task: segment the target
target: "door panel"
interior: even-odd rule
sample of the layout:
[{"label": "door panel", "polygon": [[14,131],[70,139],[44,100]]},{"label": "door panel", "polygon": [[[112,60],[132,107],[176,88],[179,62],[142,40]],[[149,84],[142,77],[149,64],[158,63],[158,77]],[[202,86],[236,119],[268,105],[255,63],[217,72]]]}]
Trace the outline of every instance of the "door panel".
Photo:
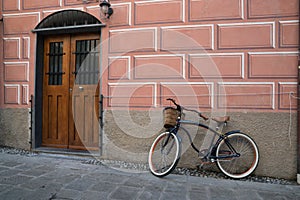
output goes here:
[{"label": "door panel", "polygon": [[68,37],[53,37],[45,40],[44,59],[44,72],[43,95],[43,131],[42,144],[45,146],[50,146],[66,148],[67,147],[68,133],[68,125],[64,119],[68,118],[68,104],[69,75],[69,69],[68,65],[69,61],[69,56],[70,42]]},{"label": "door panel", "polygon": [[98,113],[97,111],[98,107],[99,96],[91,94],[95,92],[95,89],[91,90],[90,91],[88,87],[84,87],[84,91],[74,88],[73,90],[75,94],[72,99],[73,102],[72,105],[73,106],[72,111],[74,117],[74,121],[70,119],[70,131],[69,136],[70,148],[79,148],[83,145],[90,149],[94,149],[98,147],[99,139],[99,130],[98,117],[97,119]]},{"label": "door panel", "polygon": [[81,36],[76,36],[64,35],[66,36],[52,37],[45,39],[44,79],[43,100],[43,140],[42,145],[46,146],[77,149],[88,149],[95,150],[99,149],[99,128],[98,117],[99,88],[98,90],[99,51],[98,47],[99,43],[99,35]]},{"label": "door panel", "polygon": [[69,140],[71,148],[77,148],[82,145],[91,149],[97,148],[99,143],[99,132],[98,113],[99,105],[98,107],[99,97],[98,81],[99,69],[99,44],[100,40],[98,35],[90,35],[89,37],[83,36],[77,36],[72,39],[72,47],[71,70],[72,77],[69,84],[73,85],[71,102],[72,102],[70,110],[71,110],[74,117],[74,121],[70,120],[69,122],[70,128]]}]

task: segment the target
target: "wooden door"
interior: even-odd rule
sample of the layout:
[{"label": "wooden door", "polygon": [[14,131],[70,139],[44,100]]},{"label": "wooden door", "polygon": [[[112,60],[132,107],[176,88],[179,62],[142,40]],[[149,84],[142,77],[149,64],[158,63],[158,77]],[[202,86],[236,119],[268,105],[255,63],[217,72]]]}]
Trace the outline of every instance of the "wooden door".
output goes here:
[{"label": "wooden door", "polygon": [[99,98],[98,91],[99,47],[99,35],[81,36],[66,35],[55,37],[48,37],[44,43],[44,71],[43,96],[43,130],[42,145],[50,147],[97,150],[99,147],[99,134],[98,111],[98,106]]},{"label": "wooden door", "polygon": [[73,85],[72,94],[70,97],[70,114],[74,120],[69,120],[69,144],[71,148],[80,148],[83,146],[93,150],[98,148],[99,140],[99,124],[98,120],[99,112],[99,89],[98,85],[99,67],[99,45],[100,41],[98,35],[91,35],[89,36],[77,36],[72,38],[71,43],[71,49],[72,53],[71,60],[71,74],[70,85]]}]

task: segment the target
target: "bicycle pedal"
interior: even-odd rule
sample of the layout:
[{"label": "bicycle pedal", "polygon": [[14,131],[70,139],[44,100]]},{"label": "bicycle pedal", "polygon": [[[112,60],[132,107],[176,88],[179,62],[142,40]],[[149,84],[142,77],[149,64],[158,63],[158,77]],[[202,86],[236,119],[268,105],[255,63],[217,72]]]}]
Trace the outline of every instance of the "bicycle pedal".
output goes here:
[{"label": "bicycle pedal", "polygon": [[208,162],[203,162],[195,167],[199,170],[205,169],[204,168],[204,166],[212,163]]},{"label": "bicycle pedal", "polygon": [[202,170],[203,168],[204,163],[200,163],[202,164],[196,166],[197,170]]},{"label": "bicycle pedal", "polygon": [[206,162],[201,161],[202,163],[196,166],[197,170],[203,170],[204,169],[204,165],[207,165],[212,163],[209,161],[204,161]]}]

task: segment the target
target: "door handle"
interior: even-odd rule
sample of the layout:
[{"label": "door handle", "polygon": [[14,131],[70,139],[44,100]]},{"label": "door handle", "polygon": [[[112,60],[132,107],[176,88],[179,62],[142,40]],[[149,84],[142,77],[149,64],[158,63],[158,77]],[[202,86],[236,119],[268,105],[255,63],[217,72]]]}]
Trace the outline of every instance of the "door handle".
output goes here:
[{"label": "door handle", "polygon": [[80,86],[79,85],[79,90],[82,91],[84,90],[84,88]]},{"label": "door handle", "polygon": [[72,92],[72,88],[69,88],[69,91]]}]

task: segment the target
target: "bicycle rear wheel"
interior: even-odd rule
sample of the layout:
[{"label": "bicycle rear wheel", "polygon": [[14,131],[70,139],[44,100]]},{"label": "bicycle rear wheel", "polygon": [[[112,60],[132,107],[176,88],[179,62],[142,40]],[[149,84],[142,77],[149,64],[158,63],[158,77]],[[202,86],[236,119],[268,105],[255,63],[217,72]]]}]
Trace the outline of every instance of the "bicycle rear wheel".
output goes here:
[{"label": "bicycle rear wheel", "polygon": [[236,179],[240,179],[249,176],[256,168],[258,164],[259,158],[259,153],[258,148],[255,142],[250,137],[245,134],[241,133],[233,133],[221,141],[218,146],[216,151],[217,163],[218,168],[226,175],[232,178]]},{"label": "bicycle rear wheel", "polygon": [[163,132],[156,138],[151,147],[149,152],[148,161],[149,167],[152,174],[158,177],[162,177],[167,175],[172,172],[175,168],[178,162],[180,157],[181,147],[180,143],[177,137],[174,133],[167,132]]}]

